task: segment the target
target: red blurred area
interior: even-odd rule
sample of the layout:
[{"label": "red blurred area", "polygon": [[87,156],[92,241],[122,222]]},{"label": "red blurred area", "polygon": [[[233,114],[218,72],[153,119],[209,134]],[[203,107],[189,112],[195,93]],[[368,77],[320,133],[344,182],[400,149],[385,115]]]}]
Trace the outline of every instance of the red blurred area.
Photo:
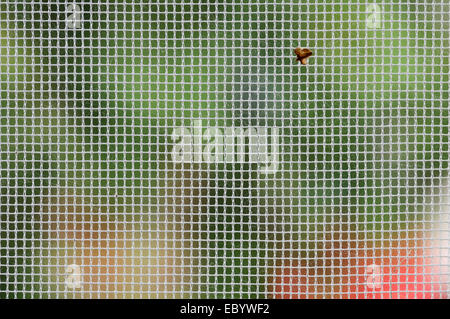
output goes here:
[{"label": "red blurred area", "polygon": [[[412,239],[394,239],[379,241],[358,240],[356,235],[336,232],[332,239],[325,241],[314,253],[294,255],[289,258],[283,257],[277,266],[272,281],[272,297],[280,299],[307,299],[328,298],[351,299],[422,299],[447,298],[447,267],[439,265],[446,265],[446,257],[440,257],[438,249],[432,247],[431,243],[424,240]],[[401,234],[401,238],[409,235]],[[410,237],[417,236],[417,232]]]}]

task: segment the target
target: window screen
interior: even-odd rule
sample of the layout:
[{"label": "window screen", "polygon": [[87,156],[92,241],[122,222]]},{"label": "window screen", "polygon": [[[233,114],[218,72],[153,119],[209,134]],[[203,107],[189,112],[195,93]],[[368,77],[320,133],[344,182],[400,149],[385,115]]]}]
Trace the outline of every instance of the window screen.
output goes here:
[{"label": "window screen", "polygon": [[[156,1],[0,1],[0,76],[1,218],[0,295],[4,298],[430,298],[448,298],[449,287],[449,200],[448,181],[450,6],[448,0],[405,1],[359,0],[247,1]],[[295,49],[308,49],[312,55],[298,61]]]}]

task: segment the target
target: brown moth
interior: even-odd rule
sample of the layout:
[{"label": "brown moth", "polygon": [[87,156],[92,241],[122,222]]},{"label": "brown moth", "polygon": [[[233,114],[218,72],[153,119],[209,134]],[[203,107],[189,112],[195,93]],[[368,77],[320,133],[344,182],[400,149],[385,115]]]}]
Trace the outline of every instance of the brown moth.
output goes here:
[{"label": "brown moth", "polygon": [[299,61],[304,65],[308,64],[307,63],[307,58],[311,56],[313,54],[312,51],[306,48],[302,49],[300,48],[296,48],[294,51],[294,52],[297,56],[297,61]]}]

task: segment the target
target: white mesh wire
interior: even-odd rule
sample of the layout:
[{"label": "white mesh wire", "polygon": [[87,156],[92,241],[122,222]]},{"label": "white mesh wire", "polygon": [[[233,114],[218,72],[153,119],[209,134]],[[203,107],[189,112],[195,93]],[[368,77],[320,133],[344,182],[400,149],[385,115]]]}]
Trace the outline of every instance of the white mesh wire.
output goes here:
[{"label": "white mesh wire", "polygon": [[[43,2],[1,1],[0,23],[1,147],[1,230],[0,295],[4,298],[308,298],[448,298],[449,212],[448,169],[450,4],[447,0],[405,1],[305,1],[111,1]],[[296,61],[295,47],[309,48],[313,53],[305,66]]]}]

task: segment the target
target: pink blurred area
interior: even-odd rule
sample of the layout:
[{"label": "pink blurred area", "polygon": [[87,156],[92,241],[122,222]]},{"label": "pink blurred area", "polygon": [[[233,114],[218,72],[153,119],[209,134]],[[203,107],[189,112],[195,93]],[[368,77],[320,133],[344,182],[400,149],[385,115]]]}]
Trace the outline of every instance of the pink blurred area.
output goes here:
[{"label": "pink blurred area", "polygon": [[367,248],[367,242],[360,246],[353,241],[347,242],[343,241],[334,243],[326,247],[313,258],[307,260],[299,259],[290,261],[286,259],[276,271],[272,283],[272,297],[279,299],[320,299],[325,298],[348,299],[436,299],[449,297],[448,290],[448,251],[436,248],[436,242],[420,240],[399,240],[387,242],[390,246]]}]

